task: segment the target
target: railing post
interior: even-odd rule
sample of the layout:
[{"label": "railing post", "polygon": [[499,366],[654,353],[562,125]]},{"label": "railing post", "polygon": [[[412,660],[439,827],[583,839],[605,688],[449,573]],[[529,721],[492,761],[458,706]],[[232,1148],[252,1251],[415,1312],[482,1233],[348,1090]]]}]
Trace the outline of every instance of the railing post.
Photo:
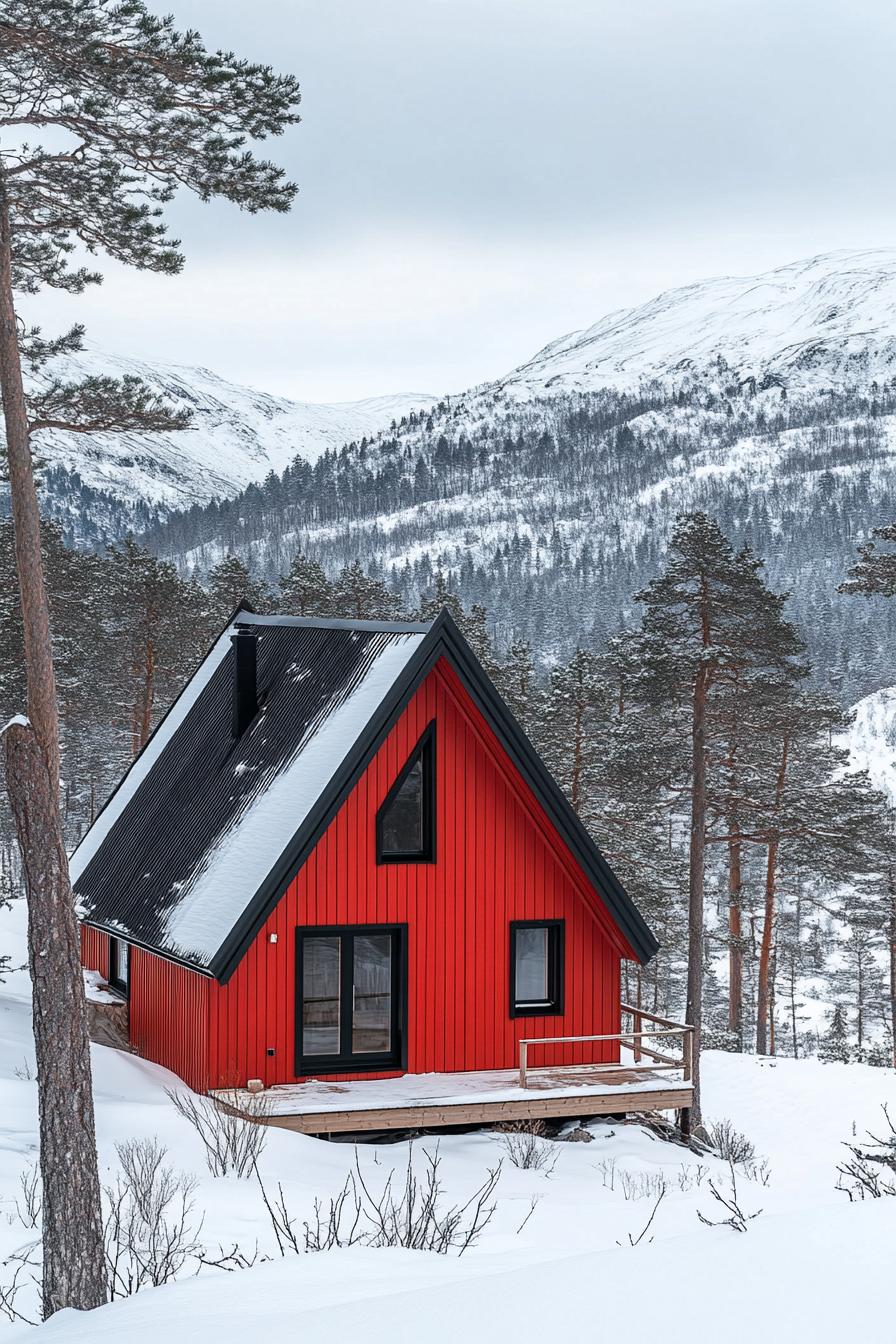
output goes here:
[{"label": "railing post", "polygon": [[693,1048],[693,1041],[692,1028],[688,1027],[683,1031],[683,1039],[682,1050],[683,1078],[686,1082],[691,1080],[692,1074]]},{"label": "railing post", "polygon": [[642,1027],[642,1017],[640,1012],[636,1011],[632,1013],[633,1023],[633,1043],[634,1047],[633,1051],[634,1063],[639,1063],[641,1059],[641,1046],[640,1046]]},{"label": "railing post", "polygon": [[527,1076],[527,1041],[520,1041],[520,1048],[519,1083],[520,1088],[526,1088],[527,1084],[526,1080]]}]

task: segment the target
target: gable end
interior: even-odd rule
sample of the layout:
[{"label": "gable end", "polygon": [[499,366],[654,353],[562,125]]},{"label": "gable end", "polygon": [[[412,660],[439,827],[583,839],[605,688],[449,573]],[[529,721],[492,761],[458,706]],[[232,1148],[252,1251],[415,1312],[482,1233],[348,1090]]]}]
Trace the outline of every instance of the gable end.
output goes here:
[{"label": "gable end", "polygon": [[566,798],[481,667],[447,610],[442,611],[323,794],[319,797],[289,845],[281,852],[267,877],[213,958],[208,970],[222,983],[228,982],[274,906],[306,861],[382,744],[412,695],[442,657],[452,666],[518,772],[533,793],[604,905],[631,952],[642,964],[650,960],[659,945]]}]

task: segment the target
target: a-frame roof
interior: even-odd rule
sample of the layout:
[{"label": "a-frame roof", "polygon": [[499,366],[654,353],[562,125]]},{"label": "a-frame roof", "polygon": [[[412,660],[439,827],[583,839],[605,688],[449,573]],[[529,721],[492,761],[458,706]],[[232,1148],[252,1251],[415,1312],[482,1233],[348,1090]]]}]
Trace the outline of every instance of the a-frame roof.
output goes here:
[{"label": "a-frame roof", "polygon": [[[637,958],[646,962],[658,948],[655,939],[473,654],[447,610],[425,625],[259,616],[241,609],[222,633],[73,854],[69,864],[80,913],[85,922],[226,982],[281,894],[298,871],[421,682],[441,658],[446,657],[561,836]],[[243,629],[258,634],[259,714],[241,737],[231,735],[232,677],[231,635]]]}]

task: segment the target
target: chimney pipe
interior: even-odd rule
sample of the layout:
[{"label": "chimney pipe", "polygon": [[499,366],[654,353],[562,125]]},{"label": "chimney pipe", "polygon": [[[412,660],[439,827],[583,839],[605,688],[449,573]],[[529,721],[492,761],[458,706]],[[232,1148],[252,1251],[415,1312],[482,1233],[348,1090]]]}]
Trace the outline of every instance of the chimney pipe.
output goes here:
[{"label": "chimney pipe", "polygon": [[235,740],[241,737],[258,712],[257,673],[257,635],[249,630],[238,630],[231,635],[234,663],[232,734]]}]

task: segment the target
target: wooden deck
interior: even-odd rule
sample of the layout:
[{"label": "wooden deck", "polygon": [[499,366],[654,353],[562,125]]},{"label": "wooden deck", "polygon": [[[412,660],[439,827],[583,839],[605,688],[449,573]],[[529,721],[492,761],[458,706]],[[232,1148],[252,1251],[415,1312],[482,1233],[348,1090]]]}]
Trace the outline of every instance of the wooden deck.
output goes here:
[{"label": "wooden deck", "polygon": [[[541,1037],[519,1041],[519,1069],[406,1075],[387,1079],[356,1079],[346,1082],[323,1082],[313,1079],[293,1084],[273,1086],[262,1092],[234,1088],[211,1093],[220,1106],[264,1123],[308,1134],[330,1134],[461,1127],[531,1119],[560,1119],[674,1110],[679,1112],[682,1132],[687,1135],[693,1096],[691,1077],[692,1028],[623,1003],[622,1014],[632,1027],[619,1033],[571,1037]],[[532,1068],[531,1053],[553,1044],[581,1044],[609,1042],[632,1053],[633,1064],[592,1064],[564,1067]],[[669,1040],[681,1040],[680,1054],[667,1054]],[[665,1049],[656,1049],[658,1039]]]},{"label": "wooden deck", "polygon": [[526,1086],[521,1088],[517,1070],[403,1076],[399,1078],[331,1083],[315,1081],[272,1087],[259,1095],[236,1089],[212,1093],[218,1102],[269,1124],[308,1134],[360,1133],[393,1129],[433,1129],[531,1119],[560,1119],[690,1108],[693,1095],[690,1082],[650,1069],[610,1065],[528,1070]]}]

